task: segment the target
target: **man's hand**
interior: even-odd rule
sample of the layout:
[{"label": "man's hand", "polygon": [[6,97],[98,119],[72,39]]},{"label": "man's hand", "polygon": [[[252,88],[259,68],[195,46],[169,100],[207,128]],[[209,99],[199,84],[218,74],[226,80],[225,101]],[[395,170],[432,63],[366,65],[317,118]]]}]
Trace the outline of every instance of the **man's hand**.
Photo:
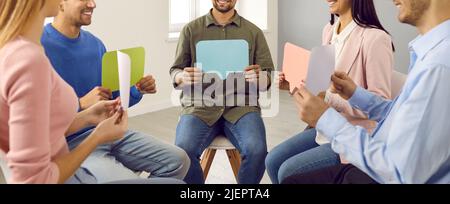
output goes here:
[{"label": "man's hand", "polygon": [[244,73],[245,71],[245,76],[246,82],[255,83],[257,83],[260,77],[260,74],[262,70],[260,66],[261,65],[252,65],[246,68],[245,67]]},{"label": "man's hand", "polygon": [[191,85],[202,82],[203,74],[203,73],[200,69],[192,67],[185,67],[182,73],[178,74],[177,75],[175,79],[176,83],[180,86],[186,86]]},{"label": "man's hand", "polygon": [[342,72],[337,72],[332,76],[331,80],[332,80],[331,92],[339,95],[346,100],[349,100],[353,95],[356,90],[357,86],[353,81],[346,73]]},{"label": "man's hand", "polygon": [[84,110],[99,102],[99,101],[110,100],[112,97],[112,93],[109,89],[101,87],[96,87],[87,94],[84,97],[80,98],[80,106],[81,110]]},{"label": "man's hand", "polygon": [[154,94],[157,92],[156,87],[156,80],[152,77],[154,76],[149,75],[144,77],[136,84],[136,86],[137,90],[142,94]]},{"label": "man's hand", "polygon": [[320,118],[323,114],[329,107],[321,98],[312,94],[303,86],[301,87],[303,88],[298,89],[294,96],[299,112],[300,119],[305,122],[310,126],[315,128]]}]

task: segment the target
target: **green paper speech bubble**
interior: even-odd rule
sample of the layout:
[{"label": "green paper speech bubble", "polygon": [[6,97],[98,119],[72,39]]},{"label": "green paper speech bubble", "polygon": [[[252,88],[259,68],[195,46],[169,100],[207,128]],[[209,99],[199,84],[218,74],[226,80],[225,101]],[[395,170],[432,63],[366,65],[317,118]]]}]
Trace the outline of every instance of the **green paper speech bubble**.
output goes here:
[{"label": "green paper speech bubble", "polygon": [[[109,89],[114,92],[120,90],[119,81],[118,63],[117,56],[117,51],[111,51],[113,52],[108,52],[104,54],[102,61],[102,86]],[[145,49],[142,47],[138,47],[129,49],[119,50],[119,51],[126,54],[130,56],[131,62],[131,74],[130,87],[134,85],[141,80],[144,75],[145,67]]]}]

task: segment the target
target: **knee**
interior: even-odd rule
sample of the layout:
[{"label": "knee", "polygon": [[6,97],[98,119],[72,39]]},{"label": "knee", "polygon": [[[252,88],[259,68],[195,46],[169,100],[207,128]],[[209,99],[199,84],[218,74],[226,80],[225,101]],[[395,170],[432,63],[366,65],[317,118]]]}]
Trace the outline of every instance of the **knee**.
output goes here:
[{"label": "knee", "polygon": [[176,145],[178,148],[179,146],[179,151],[183,153],[178,153],[179,155],[183,155],[191,158],[196,157],[198,153],[198,148],[200,147],[197,147],[194,145],[188,142],[178,142],[177,140]]},{"label": "knee", "polygon": [[196,143],[189,139],[190,137],[191,136],[181,133],[177,132],[177,137],[175,143],[176,146],[182,149],[184,154],[186,154],[190,157],[194,157],[198,152],[199,147],[198,146]]},{"label": "knee", "polygon": [[183,149],[179,148],[174,148],[172,151],[173,156],[172,157],[170,166],[172,166],[171,171],[173,174],[175,178],[180,179],[184,179],[184,178],[188,172],[189,169],[191,164],[191,161],[189,157],[185,151]]},{"label": "knee", "polygon": [[262,144],[250,144],[243,148],[240,149],[242,149],[241,152],[243,159],[247,159],[258,160],[262,162],[264,162],[266,158],[267,154],[267,147],[266,145],[261,143]]},{"label": "knee", "polygon": [[266,158],[265,161],[266,168],[269,174],[274,175],[278,173],[279,168],[282,163],[282,162],[278,156],[277,157],[277,153],[272,150],[272,151],[268,153]]},{"label": "knee", "polygon": [[176,156],[176,158],[174,162],[178,166],[190,166],[190,159],[188,155],[184,150],[180,148],[176,148],[174,151],[174,153]]},{"label": "knee", "polygon": [[298,166],[293,166],[292,164],[288,162],[285,162],[279,166],[277,177],[278,177],[278,181],[281,182],[294,175],[298,173],[299,170],[296,167]]},{"label": "knee", "polygon": [[176,139],[175,144],[186,152],[191,159],[198,156],[202,153],[199,152],[200,145],[201,143],[201,139],[202,138],[198,137],[199,132],[203,132],[201,131],[195,131],[198,130],[202,130],[205,128],[203,123],[193,116],[192,116],[187,115],[183,116],[178,125],[176,133]]}]

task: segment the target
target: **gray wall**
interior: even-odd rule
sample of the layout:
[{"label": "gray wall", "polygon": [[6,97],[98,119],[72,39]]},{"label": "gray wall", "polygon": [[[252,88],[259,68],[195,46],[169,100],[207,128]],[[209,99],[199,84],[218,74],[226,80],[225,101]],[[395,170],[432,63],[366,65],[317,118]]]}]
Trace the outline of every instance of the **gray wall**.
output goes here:
[{"label": "gray wall", "polygon": [[[284,43],[290,42],[309,49],[313,47],[321,44],[322,32],[323,28],[329,20],[329,11],[328,6],[325,0],[279,0],[279,49],[278,66],[281,70],[284,51]],[[397,20],[397,10],[391,0],[375,0],[377,8],[378,15],[382,23],[385,27],[392,35],[397,50],[395,57],[395,68],[399,71],[406,73],[408,69],[409,60],[408,45],[409,41],[415,38],[417,34],[416,30],[412,27],[408,25],[402,24]]]}]

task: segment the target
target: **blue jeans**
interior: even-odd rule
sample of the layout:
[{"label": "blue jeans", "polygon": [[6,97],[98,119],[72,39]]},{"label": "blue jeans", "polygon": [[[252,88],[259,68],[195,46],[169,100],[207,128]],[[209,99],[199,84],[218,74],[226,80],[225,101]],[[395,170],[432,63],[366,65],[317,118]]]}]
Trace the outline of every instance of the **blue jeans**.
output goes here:
[{"label": "blue jeans", "polygon": [[266,166],[270,179],[274,184],[278,184],[288,177],[296,174],[305,173],[327,167],[336,165],[340,163],[339,155],[333,151],[330,144],[327,144],[319,146],[315,141],[316,133],[316,129],[309,129],[293,137],[281,144],[275,147],[268,155],[266,159]]},{"label": "blue jeans", "polygon": [[[133,178],[135,179],[119,180],[106,183],[103,184],[185,184],[182,180],[171,178],[153,178],[149,179],[139,178]],[[87,169],[83,168],[79,168],[74,175],[65,182],[65,184],[98,184],[98,182],[94,175],[90,173]]]},{"label": "blue jeans", "polygon": [[212,142],[216,136],[223,133],[240,152],[242,161],[238,176],[238,183],[243,184],[259,184],[265,171],[264,161],[267,154],[266,133],[263,121],[259,113],[248,113],[242,117],[239,121],[234,124],[229,122],[222,118],[217,123],[210,127],[204,122],[195,116],[191,115],[185,115],[181,116],[177,129],[176,140],[176,145],[185,150],[191,160],[191,165],[187,175],[184,181],[189,184],[204,184],[203,172],[200,165],[200,157],[203,152]]},{"label": "blue jeans", "polygon": [[[163,178],[184,179],[190,165],[190,160],[186,153],[181,149],[176,146],[164,143],[150,136],[138,132],[128,131],[125,135],[123,139],[110,144],[99,145],[94,152],[82,163],[80,170],[76,173],[74,182],[89,183],[95,183],[90,176],[94,177],[97,183],[108,183],[129,180],[138,180],[142,179],[135,172],[146,172],[150,173],[150,178]],[[73,149],[81,143],[92,131],[89,131],[68,142],[70,149]]]}]

